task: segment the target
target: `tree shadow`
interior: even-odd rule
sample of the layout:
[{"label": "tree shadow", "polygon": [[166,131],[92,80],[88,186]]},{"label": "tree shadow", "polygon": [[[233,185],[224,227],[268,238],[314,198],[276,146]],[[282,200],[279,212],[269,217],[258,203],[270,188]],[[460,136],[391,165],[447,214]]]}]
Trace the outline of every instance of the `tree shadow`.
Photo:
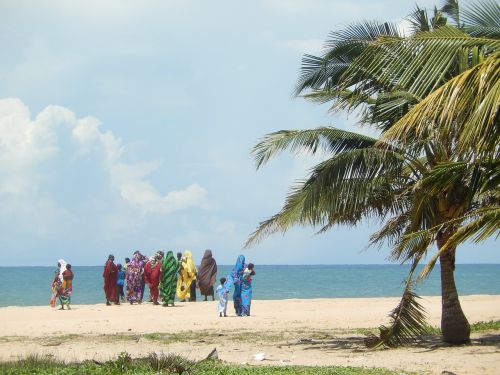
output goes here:
[{"label": "tree shadow", "polygon": [[[302,338],[293,342],[289,342],[285,345],[303,347],[304,350],[348,350],[354,352],[365,352],[373,350],[369,348],[365,345],[366,336],[350,336],[346,337],[336,337],[329,339]],[[436,335],[431,335],[423,337],[413,345],[405,346],[407,348],[419,349],[424,352],[431,352],[442,348],[463,346],[468,347],[494,346],[500,349],[500,333],[491,333],[473,337],[469,344],[458,345],[453,345],[443,342],[440,336]],[[383,347],[378,350],[384,350]]]}]

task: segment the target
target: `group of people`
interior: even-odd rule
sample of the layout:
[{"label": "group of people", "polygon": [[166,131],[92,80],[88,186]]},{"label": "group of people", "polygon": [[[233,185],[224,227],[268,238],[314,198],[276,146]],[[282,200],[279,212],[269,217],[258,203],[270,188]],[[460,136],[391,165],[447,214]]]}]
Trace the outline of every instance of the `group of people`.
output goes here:
[{"label": "group of people", "polygon": [[240,255],[237,260],[235,266],[227,278],[223,277],[220,280],[220,284],[217,288],[217,293],[219,297],[219,302],[217,306],[217,310],[220,317],[227,317],[227,305],[229,292],[232,286],[234,286],[233,299],[235,312],[237,316],[250,316],[250,311],[252,296],[252,278],[255,274],[254,265],[251,263],[246,264],[244,255]]},{"label": "group of people", "polygon": [[114,263],[114,256],[110,254],[105,265],[103,274],[106,305],[117,304],[126,300],[131,304],[141,304],[144,297],[146,284],[149,288],[150,300],[154,305],[159,305],[160,297],[164,306],[173,306],[176,294],[181,302],[190,301],[196,301],[196,289],[200,288],[200,293],[205,296],[205,301],[209,295],[214,299],[214,291],[213,287],[217,272],[217,265],[210,249],[206,250],[201,263],[199,272],[196,268],[191,251],[187,250],[183,253],[177,253],[177,259],[171,250],[166,253],[159,251],[153,256],[148,258],[138,251],[134,252],[132,259],[126,258],[124,266]]},{"label": "group of people", "polygon": [[[196,301],[196,289],[198,288],[206,301],[210,295],[215,301],[214,285],[217,273],[217,264],[210,250],[206,250],[198,271],[191,252],[187,249],[183,254],[178,252],[176,258],[171,250],[166,253],[159,251],[153,256],[147,257],[138,251],[134,252],[132,259],[126,258],[123,266],[115,263],[114,255],[109,255],[104,267],[103,275],[104,281],[104,289],[107,305],[116,304],[127,301],[132,305],[136,303],[141,304],[144,298],[146,284],[149,289],[149,301],[156,305],[160,305],[160,299],[163,306],[174,306],[176,296],[181,302],[190,301]],[[222,277],[216,291],[219,298],[217,309],[220,317],[227,316],[227,306],[230,289],[234,286],[233,299],[236,316],[250,316],[250,308],[252,296],[252,278],[255,274],[253,263],[246,264],[244,255],[240,255],[233,269],[227,277]],[[71,265],[60,259],[52,284],[53,295],[50,304],[55,307],[56,297],[61,303],[61,309],[70,309],[70,302],[72,291],[72,281],[74,277]]]},{"label": "group of people", "polygon": [[71,309],[70,305],[72,292],[72,281],[74,277],[71,264],[67,264],[63,259],[59,259],[57,265],[58,267],[55,272],[51,285],[52,296],[49,303],[51,307],[56,307],[56,300],[59,299],[61,305],[60,310],[64,310],[65,308],[69,310]]}]

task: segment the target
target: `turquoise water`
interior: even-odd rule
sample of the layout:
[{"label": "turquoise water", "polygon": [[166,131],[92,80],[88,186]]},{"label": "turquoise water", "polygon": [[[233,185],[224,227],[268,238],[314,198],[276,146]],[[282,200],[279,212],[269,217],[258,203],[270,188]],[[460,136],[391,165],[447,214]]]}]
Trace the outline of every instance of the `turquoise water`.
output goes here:
[{"label": "turquoise water", "polygon": [[[256,265],[256,275],[254,279],[254,299],[322,298],[345,297],[368,297],[399,296],[402,290],[402,283],[408,271],[408,266],[394,265],[309,265],[305,266],[275,265]],[[47,305],[50,297],[50,285],[55,267],[0,267],[0,284],[2,288],[0,295],[0,306]],[[486,294],[500,294],[500,264],[472,265],[459,265],[456,268],[455,276],[459,295]],[[72,304],[90,304],[103,302],[102,266],[73,266],[74,276]],[[418,287],[417,292],[421,295],[440,295],[439,264],[426,281]],[[218,278],[226,275],[230,272],[231,266],[219,266]]]}]

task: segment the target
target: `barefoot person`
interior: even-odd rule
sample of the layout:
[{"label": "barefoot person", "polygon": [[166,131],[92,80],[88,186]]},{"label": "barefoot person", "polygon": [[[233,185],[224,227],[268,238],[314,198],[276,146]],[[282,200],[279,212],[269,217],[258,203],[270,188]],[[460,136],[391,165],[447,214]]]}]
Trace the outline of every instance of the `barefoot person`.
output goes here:
[{"label": "barefoot person", "polygon": [[224,286],[226,282],[226,278],[222,277],[220,280],[220,284],[217,288],[217,293],[219,297],[219,301],[217,305],[217,310],[218,312],[220,317],[225,316],[223,317],[227,317],[227,302],[228,292],[229,292]]},{"label": "barefoot person", "polygon": [[241,316],[250,316],[250,309],[252,297],[252,278],[255,274],[254,267],[254,263],[249,263],[245,269],[242,276],[241,287]]},{"label": "barefoot person", "polygon": [[215,282],[217,273],[217,265],[215,260],[212,255],[212,250],[205,250],[204,256],[203,256],[199,270],[197,280],[198,278],[198,286],[200,290],[200,294],[205,296],[204,301],[207,301],[207,297],[211,296],[214,301],[214,288],[213,286]]},{"label": "barefoot person", "polygon": [[114,262],[114,255],[110,254],[106,263],[104,267],[103,275],[104,281],[104,289],[106,300],[106,305],[109,306],[111,305],[111,302],[117,303],[116,287],[117,283],[118,270]]},{"label": "barefoot person", "polygon": [[163,306],[174,305],[174,301],[176,292],[176,287],[178,276],[179,266],[179,262],[175,258],[172,251],[168,251],[162,263],[161,268],[161,275],[160,292],[163,303]]}]

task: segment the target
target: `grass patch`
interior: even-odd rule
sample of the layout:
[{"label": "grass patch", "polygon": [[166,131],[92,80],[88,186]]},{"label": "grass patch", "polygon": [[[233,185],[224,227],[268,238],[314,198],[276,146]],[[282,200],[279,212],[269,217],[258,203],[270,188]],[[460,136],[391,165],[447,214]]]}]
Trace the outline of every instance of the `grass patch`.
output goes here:
[{"label": "grass patch", "polygon": [[33,356],[19,361],[0,363],[0,373],[5,374],[55,374],[67,375],[86,374],[163,374],[212,375],[278,374],[292,375],[297,374],[308,375],[399,375],[403,372],[376,368],[351,367],[285,366],[265,366],[261,367],[233,365],[219,361],[207,360],[199,362],[191,361],[174,354],[164,354],[158,355],[154,353],[142,358],[132,359],[128,353],[122,353],[114,360],[103,362],[87,361],[80,363],[65,363],[45,357]]},{"label": "grass patch", "polygon": [[471,332],[480,332],[494,330],[500,330],[500,321],[498,320],[496,321],[490,321],[486,322],[482,321],[471,324]]},{"label": "grass patch", "polygon": [[[482,321],[471,324],[470,327],[471,333],[479,333],[483,332],[490,331],[500,330],[500,320],[490,321],[486,322]],[[425,330],[426,334],[433,335],[441,335],[441,329],[437,327],[427,325]]]}]

